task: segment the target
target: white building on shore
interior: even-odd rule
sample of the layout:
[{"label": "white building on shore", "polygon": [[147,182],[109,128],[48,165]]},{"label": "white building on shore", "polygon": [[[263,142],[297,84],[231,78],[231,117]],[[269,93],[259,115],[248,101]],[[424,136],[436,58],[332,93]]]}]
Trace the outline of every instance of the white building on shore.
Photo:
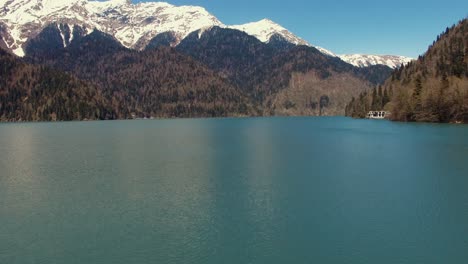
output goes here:
[{"label": "white building on shore", "polygon": [[367,118],[370,119],[385,119],[389,117],[390,113],[385,111],[371,111],[367,114]]}]

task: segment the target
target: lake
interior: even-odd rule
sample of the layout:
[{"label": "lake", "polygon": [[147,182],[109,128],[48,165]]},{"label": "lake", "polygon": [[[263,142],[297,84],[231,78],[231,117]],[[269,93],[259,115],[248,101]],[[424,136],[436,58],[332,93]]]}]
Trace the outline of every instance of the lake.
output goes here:
[{"label": "lake", "polygon": [[408,263],[468,263],[468,125],[409,124],[332,117],[318,118],[191,119],[90,122],[0,124],[0,263],[16,264],[33,263],[103,264],[188,263],[204,264],[235,263],[377,263],[381,264]]}]

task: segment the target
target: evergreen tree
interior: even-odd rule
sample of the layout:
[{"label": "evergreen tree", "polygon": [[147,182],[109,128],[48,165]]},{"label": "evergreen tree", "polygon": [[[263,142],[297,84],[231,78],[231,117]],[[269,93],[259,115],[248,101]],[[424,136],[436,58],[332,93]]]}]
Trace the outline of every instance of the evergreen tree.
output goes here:
[{"label": "evergreen tree", "polygon": [[390,102],[390,97],[388,92],[386,88],[385,88],[383,93],[382,104],[384,108],[385,106],[386,105]]},{"label": "evergreen tree", "polygon": [[418,120],[422,110],[422,103],[421,96],[423,87],[422,85],[422,81],[420,76],[417,76],[415,82],[415,88],[413,92],[412,100],[414,103],[413,115],[412,119],[414,120]]}]

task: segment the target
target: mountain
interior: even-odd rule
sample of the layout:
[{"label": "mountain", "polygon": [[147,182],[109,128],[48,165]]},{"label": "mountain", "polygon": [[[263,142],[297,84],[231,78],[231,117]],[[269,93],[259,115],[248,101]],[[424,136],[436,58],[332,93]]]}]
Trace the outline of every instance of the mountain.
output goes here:
[{"label": "mountain", "polygon": [[[324,114],[329,115],[344,114],[344,107],[348,99],[373,85],[371,79],[381,81],[376,73],[349,65],[336,57],[325,55],[314,47],[289,45],[284,44],[284,38],[278,35],[272,35],[269,42],[262,42],[257,38],[238,30],[218,27],[213,27],[206,30],[192,33],[177,46],[175,50],[192,57],[201,62],[222,76],[226,77],[240,90],[247,94],[263,110],[265,115],[317,115]],[[330,102],[322,112],[318,107],[321,95],[328,97]],[[386,79],[389,75],[389,71],[384,74]],[[297,77],[302,80],[296,82]],[[373,69],[377,71],[381,69]]]},{"label": "mountain", "polygon": [[[240,30],[266,43],[270,42],[272,38],[284,40],[283,43],[312,46],[327,55],[335,57],[334,53],[321,47],[310,44],[278,24],[268,19],[264,19],[257,22],[231,26],[225,25],[214,16],[201,7],[195,6],[176,6],[162,2],[145,2],[133,4],[128,0],[110,0],[106,1],[88,0],[0,0],[0,46],[20,56],[24,56],[26,43],[51,24],[61,24],[60,35],[63,47],[73,41],[74,29],[79,28],[86,35],[91,33],[95,29],[113,36],[125,47],[138,50],[143,50],[148,46],[153,47],[162,44],[176,46],[191,33],[198,30],[205,30],[215,26]],[[379,57],[363,55],[344,55],[339,57],[347,62],[359,67],[381,64],[394,68],[406,59],[388,56]]]},{"label": "mountain", "polygon": [[252,77],[252,69],[265,63],[277,52],[274,48],[252,36],[238,30],[219,27],[213,27],[205,30],[201,30],[192,33],[183,40],[176,48],[177,51],[192,57],[204,64],[221,75],[231,80],[231,82],[239,87],[243,90],[248,90],[248,83]]},{"label": "mountain", "polygon": [[324,48],[311,44],[289,31],[285,28],[269,19],[264,19],[257,22],[254,22],[241,25],[228,26],[228,28],[240,30],[256,38],[265,43],[269,43],[273,40],[281,39],[288,43],[295,45],[301,45],[310,46],[315,48],[324,54],[334,57],[338,57],[344,61],[357,67],[368,67],[378,65],[385,65],[392,69],[399,67],[413,60],[412,58],[402,56],[386,55],[365,55],[361,54],[343,55],[338,55]]},{"label": "mountain", "polygon": [[354,54],[350,55],[338,55],[344,61],[358,67],[367,67],[377,65],[384,65],[389,67],[393,69],[400,67],[401,65],[405,65],[413,60],[412,58],[402,56],[386,55],[371,55]]},{"label": "mountain", "polygon": [[268,19],[263,19],[263,20],[256,22],[239,25],[228,26],[228,28],[235,29],[242,31],[250,35],[255,37],[264,43],[269,42],[270,38],[274,35],[279,35],[286,39],[289,42],[295,45],[310,45],[306,41],[296,36],[278,24]]},{"label": "mountain", "polygon": [[[80,26],[88,34],[97,29],[113,36],[123,45],[128,48],[143,49],[149,41],[157,35],[165,32],[174,31],[178,42],[190,33],[201,28],[222,24],[217,18],[207,12],[204,8],[192,6],[176,6],[161,2],[147,2],[135,4],[125,0],[96,1],[80,0],[0,0],[0,21],[8,26],[6,31],[7,35],[6,42],[9,49],[19,56],[24,56],[23,45],[30,39],[38,34],[51,23],[66,24],[69,28],[73,29],[75,25]],[[62,31],[64,42],[68,41]]]},{"label": "mountain", "polygon": [[[255,22],[239,25],[228,26],[228,28],[235,29],[242,31],[250,35],[255,37],[264,43],[268,43],[273,37],[277,37],[279,36],[288,42],[295,45],[299,45],[312,46],[311,44],[297,36],[280,25],[274,22],[269,19],[264,19],[257,22]],[[335,54],[321,47],[313,46],[324,54],[332,56],[336,56]]]},{"label": "mountain", "polygon": [[[160,34],[172,33],[175,39],[172,43],[177,44],[190,33],[197,30],[217,26],[237,29],[256,37],[263,42],[268,42],[273,35],[279,35],[283,37],[289,42],[296,45],[310,45],[273,21],[266,19],[257,22],[234,26],[226,26],[203,8],[194,6],[175,6],[162,2],[149,2],[133,4],[129,1],[121,0],[98,1],[78,0],[0,0],[0,6],[4,6],[0,11],[0,21],[9,26],[7,32],[9,36],[7,43],[9,48],[18,55],[23,56],[22,46],[25,42],[38,34],[51,23],[66,24],[71,30],[76,25],[82,27],[88,35],[95,28],[101,31],[114,36],[127,48],[140,49],[145,48],[149,41]],[[68,42],[66,35],[62,32],[63,42]],[[330,51],[323,49],[324,52],[333,55]]]},{"label": "mountain", "polygon": [[117,117],[115,112],[110,103],[94,85],[81,81],[70,75],[46,67],[30,65],[21,61],[17,58],[0,48],[0,121],[40,121],[113,119]]},{"label": "mountain", "polygon": [[385,109],[391,112],[391,119],[400,121],[468,123],[468,19],[464,19],[441,34],[437,38],[424,55],[404,66],[395,70],[379,91],[366,92],[351,101],[346,110],[348,116],[364,117],[367,111]]},{"label": "mountain", "polygon": [[[125,102],[125,106],[119,108],[119,116],[128,117],[132,112],[140,116],[175,116],[272,115],[323,115],[343,114],[346,100],[372,86],[372,79],[379,79],[374,72],[355,67],[335,57],[328,56],[310,46],[280,45],[284,40],[280,36],[267,44],[241,31],[227,28],[213,27],[191,33],[176,48],[164,47],[169,46],[170,35],[143,52],[125,48],[112,36],[96,30],[87,36],[77,35],[74,41],[65,47],[57,49],[44,49],[43,47],[60,47],[61,40],[59,32],[65,25],[52,24],[27,43],[25,60],[37,64],[43,64],[59,69],[65,70],[84,80],[94,83],[101,88],[106,98],[115,99],[119,102]],[[198,112],[174,112],[173,108],[156,111],[140,96],[147,93],[153,103],[184,106],[200,104]],[[308,96],[309,102],[303,103],[301,96],[292,99],[284,95],[288,89],[298,87],[295,78],[301,74],[310,83],[299,88],[301,93]],[[213,102],[209,94],[212,88],[216,89],[218,108],[214,114],[210,108]],[[318,102],[321,96],[327,96],[330,103],[325,107],[309,107],[314,102]],[[188,101],[186,95],[193,88],[200,97],[196,102]],[[175,89],[180,96],[171,97]],[[165,89],[167,83],[175,85]]]},{"label": "mountain", "polygon": [[24,59],[30,62],[64,70],[78,77],[99,87],[105,97],[116,107],[119,118],[145,117],[200,117],[258,115],[251,106],[250,100],[233,86],[227,80],[188,56],[183,55],[168,47],[160,47],[145,51],[137,51],[123,47],[114,37],[97,30],[86,36],[79,38],[66,47],[46,53],[40,49],[41,43],[51,40],[47,36],[56,34],[60,26],[52,25],[30,42],[39,48],[37,52],[33,46],[28,46],[28,52]]},{"label": "mountain", "polygon": [[329,56],[312,47],[304,46],[298,46],[287,51],[274,56],[271,60],[253,70],[251,83],[253,91],[257,98],[261,98],[265,111],[270,115],[290,115],[294,116],[301,115],[313,116],[326,115],[343,115],[345,106],[348,100],[363,90],[370,89],[372,85],[357,68],[344,62],[338,58]]},{"label": "mountain", "polygon": [[246,25],[226,26],[202,8],[190,6],[177,7],[166,3],[147,3],[133,4],[127,1],[113,0],[104,2],[84,0],[0,0],[0,36],[4,47],[22,57],[25,62],[49,67],[66,72],[95,87],[110,104],[115,118],[150,117],[182,117],[268,115],[344,115],[346,101],[363,91],[381,83],[391,74],[391,68],[381,65],[373,65],[366,67],[357,67],[345,62],[329,51],[309,44],[281,26],[267,19]]}]

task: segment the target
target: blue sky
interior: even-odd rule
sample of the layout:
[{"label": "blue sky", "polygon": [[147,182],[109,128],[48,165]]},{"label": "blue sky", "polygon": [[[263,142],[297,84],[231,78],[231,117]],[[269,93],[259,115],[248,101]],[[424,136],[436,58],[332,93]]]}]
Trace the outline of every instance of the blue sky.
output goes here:
[{"label": "blue sky", "polygon": [[286,1],[270,0],[169,0],[165,1],[175,5],[195,5],[202,6],[226,24],[241,24],[268,18],[280,24],[311,43],[328,49],[338,54],[362,53],[369,54],[391,54],[415,57],[425,52],[429,44],[447,27],[468,16],[468,0],[447,0],[441,1],[425,0],[390,0],[386,1],[378,0],[320,0],[290,0]]}]

